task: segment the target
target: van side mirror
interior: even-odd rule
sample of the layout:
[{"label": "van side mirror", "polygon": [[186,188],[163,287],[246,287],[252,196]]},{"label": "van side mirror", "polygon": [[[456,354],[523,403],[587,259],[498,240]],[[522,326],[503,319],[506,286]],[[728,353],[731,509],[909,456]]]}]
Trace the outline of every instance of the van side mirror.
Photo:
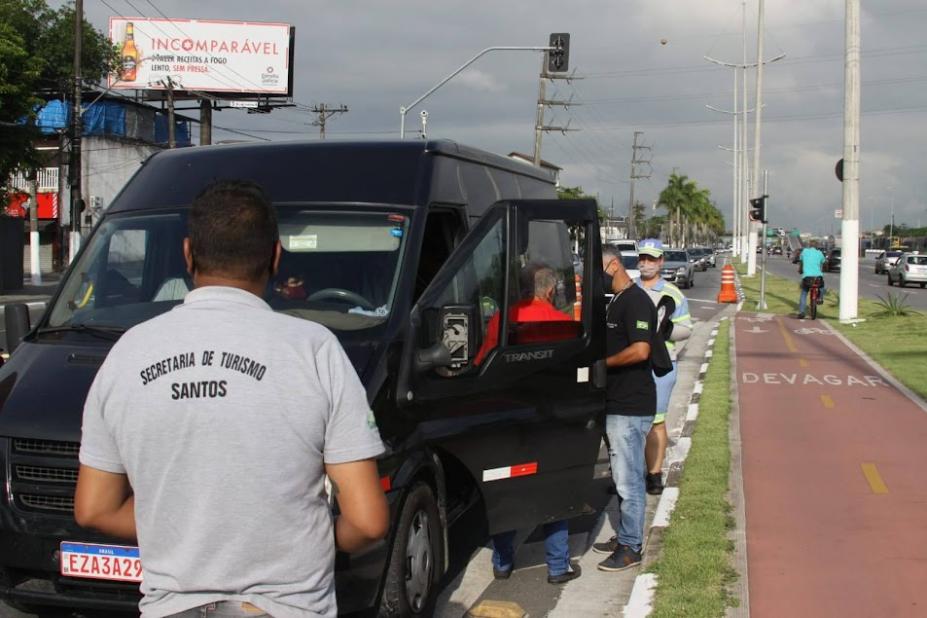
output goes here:
[{"label": "van side mirror", "polygon": [[10,353],[14,351],[26,334],[31,330],[28,306],[22,303],[4,305],[4,317],[7,348]]},{"label": "van side mirror", "polygon": [[459,370],[468,367],[475,353],[474,347],[476,339],[473,325],[478,323],[475,306],[470,305],[448,305],[440,307],[431,340],[435,342],[430,347],[416,351],[414,360],[416,371],[422,372],[437,368],[448,368],[452,370]]}]

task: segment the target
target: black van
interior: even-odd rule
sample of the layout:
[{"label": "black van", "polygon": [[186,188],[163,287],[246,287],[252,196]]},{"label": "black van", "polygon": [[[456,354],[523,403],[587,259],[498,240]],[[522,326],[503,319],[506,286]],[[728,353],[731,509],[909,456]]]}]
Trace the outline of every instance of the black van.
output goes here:
[{"label": "black van", "polygon": [[[31,331],[24,317],[13,328],[25,334],[0,376],[0,596],[20,607],[49,605],[95,609],[134,609],[139,598],[137,583],[64,568],[63,555],[113,541],[77,526],[72,515],[83,402],[90,383],[113,342],[125,329],[174,307],[190,287],[181,252],[187,209],[195,195],[213,178],[251,179],[264,187],[277,208],[283,254],[278,278],[269,284],[264,298],[277,311],[323,323],[339,337],[365,386],[388,451],[378,463],[392,512],[388,539],[362,554],[337,556],[338,605],[343,613],[373,607],[382,615],[429,615],[448,557],[448,531],[461,516],[476,509],[491,534],[592,512],[606,501],[605,485],[593,479],[602,433],[604,402],[604,302],[601,292],[599,228],[594,201],[556,201],[553,180],[546,171],[445,140],[359,143],[293,142],[215,146],[161,152],[149,158],[108,209],[65,276],[42,319]],[[531,294],[525,274],[549,267],[558,281],[553,301],[559,317],[547,322],[514,321],[512,309]],[[573,252],[580,254],[583,272],[575,272]]]}]

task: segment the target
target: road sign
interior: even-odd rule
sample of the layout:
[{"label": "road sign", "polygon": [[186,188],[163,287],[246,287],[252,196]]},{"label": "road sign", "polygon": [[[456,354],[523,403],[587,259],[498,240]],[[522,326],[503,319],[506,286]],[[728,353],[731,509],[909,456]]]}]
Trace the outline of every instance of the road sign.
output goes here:
[{"label": "road sign", "polygon": [[835,209],[834,214],[834,218],[837,219],[842,219],[843,217],[843,209]]},{"label": "road sign", "polygon": [[235,108],[251,108],[256,109],[259,105],[258,101],[240,100],[233,100],[229,102],[230,107]]}]

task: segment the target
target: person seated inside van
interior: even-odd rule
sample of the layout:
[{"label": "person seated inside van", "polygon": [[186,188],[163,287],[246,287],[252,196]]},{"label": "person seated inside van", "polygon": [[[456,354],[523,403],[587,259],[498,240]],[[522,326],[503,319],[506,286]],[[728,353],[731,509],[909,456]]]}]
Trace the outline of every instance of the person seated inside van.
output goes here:
[{"label": "person seated inside van", "polygon": [[[529,264],[519,273],[523,298],[510,309],[509,318],[514,335],[514,342],[521,344],[561,340],[575,337],[576,324],[570,315],[557,309],[552,302],[558,286],[557,274],[552,268],[544,264]],[[500,327],[500,313],[496,312],[491,318],[488,324],[485,338],[474,360],[475,367],[481,365],[490,351],[497,347]],[[534,329],[530,324],[543,322],[566,323],[569,333],[560,333],[558,328],[543,327]]]}]

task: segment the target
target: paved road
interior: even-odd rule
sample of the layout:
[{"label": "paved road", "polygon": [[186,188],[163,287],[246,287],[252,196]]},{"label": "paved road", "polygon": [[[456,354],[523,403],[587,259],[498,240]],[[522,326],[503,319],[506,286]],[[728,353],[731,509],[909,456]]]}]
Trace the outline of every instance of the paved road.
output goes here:
[{"label": "paved road", "polygon": [[[927,309],[927,291],[917,287],[908,287],[902,290],[895,286],[890,288],[887,284],[887,275],[875,275],[874,270],[874,259],[861,259],[859,266],[859,296],[870,299],[877,300],[877,296],[886,297],[888,292],[908,294],[908,302],[914,309]],[[788,278],[798,280],[797,266],[792,264],[785,256],[769,256],[768,261],[768,273]],[[831,290],[839,290],[840,273],[825,273],[824,277],[827,287]]]},{"label": "paved road", "polygon": [[[496,582],[492,577],[489,549],[477,532],[481,528],[477,521],[468,527],[473,533],[458,534],[452,551],[453,567],[439,601],[436,616],[458,618],[476,603],[491,601],[515,601],[532,616],[619,615],[630,594],[638,569],[617,573],[607,573],[596,570],[596,564],[604,557],[590,551],[591,543],[609,539],[612,533],[618,506],[613,498],[602,514],[573,522],[570,541],[573,556],[581,562],[584,572],[582,577],[564,586],[553,586],[546,582],[543,542],[539,535],[531,536],[519,550],[516,557],[518,569],[509,580]],[[684,349],[680,360],[679,377],[667,421],[671,439],[668,461],[672,461],[675,444],[684,424],[691,391],[699,371],[708,337],[709,324],[725,306],[715,303],[720,284],[720,261],[719,267],[695,274],[695,287],[684,291],[690,302],[690,310],[697,324],[691,341]],[[29,618],[33,616],[14,611],[0,602],[0,618]],[[648,523],[653,516],[659,498],[648,496]]]},{"label": "paved road", "polygon": [[824,325],[814,326],[790,317],[740,314],[736,321],[736,354],[743,461],[750,614],[756,616],[924,616],[923,588],[927,573],[924,550],[927,545],[927,529],[923,525],[927,495],[922,473],[927,465],[927,411],[905,396]]}]

